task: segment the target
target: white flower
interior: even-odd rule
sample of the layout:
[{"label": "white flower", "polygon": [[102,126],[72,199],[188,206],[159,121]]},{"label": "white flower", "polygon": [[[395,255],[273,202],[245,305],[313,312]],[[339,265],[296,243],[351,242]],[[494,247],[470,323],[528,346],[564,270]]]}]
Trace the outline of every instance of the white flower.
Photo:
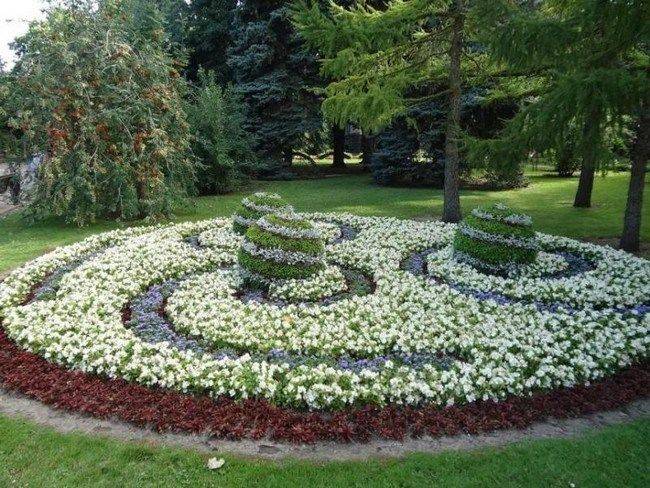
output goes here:
[{"label": "white flower", "polygon": [[[281,307],[268,303],[245,303],[236,296],[242,281],[235,269],[237,251],[243,239],[231,231],[230,219],[112,231],[54,251],[14,271],[0,286],[0,317],[9,336],[27,350],[69,367],[147,385],[240,398],[263,396],[273,401],[317,408],[336,408],[360,402],[451,405],[479,399],[502,399],[511,394],[526,395],[536,390],[587,383],[648,356],[650,315],[624,311],[650,301],[650,263],[622,252],[538,233],[537,239],[544,250],[536,263],[505,278],[485,274],[452,259],[448,250],[456,225],[337,214],[301,214],[327,235],[326,267],[311,279],[275,283],[269,291],[271,297],[298,302]],[[166,312],[176,331],[199,338],[206,346],[228,346],[243,352],[239,357],[219,357],[191,350],[180,350],[168,341],[150,343],[122,324],[122,308],[153,285],[182,277],[181,285],[168,299]],[[371,276],[376,286],[372,294],[348,297],[328,304],[306,303],[347,290],[342,268],[358,269]],[[79,265],[63,274],[53,296],[21,305],[33,287],[57,269],[74,262]],[[592,261],[593,269],[568,278],[548,278],[549,273],[566,270],[569,264],[553,250],[562,249]],[[401,269],[402,262],[416,251],[440,249],[427,257],[428,274],[417,276]],[[414,355],[427,352],[451,358],[444,370],[432,362],[416,365],[395,360],[391,354]],[[371,358],[390,356],[380,367],[343,368],[336,364],[341,357]],[[314,359],[303,364],[267,361],[263,355],[274,348],[294,355],[312,355]],[[511,301],[502,305],[455,289],[449,285],[499,294]],[[333,243],[341,234],[338,221],[357,230],[356,239]],[[564,304],[555,310],[539,310],[536,302]],[[198,236],[199,247],[184,242],[188,236]]]}]

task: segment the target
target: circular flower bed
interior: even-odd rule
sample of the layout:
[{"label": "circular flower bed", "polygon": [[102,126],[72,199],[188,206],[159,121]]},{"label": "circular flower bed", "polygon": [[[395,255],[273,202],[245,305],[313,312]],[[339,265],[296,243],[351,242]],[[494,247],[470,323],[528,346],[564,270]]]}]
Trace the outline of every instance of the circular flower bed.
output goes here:
[{"label": "circular flower bed", "polygon": [[242,235],[246,233],[250,226],[257,222],[263,216],[280,212],[288,213],[294,210],[280,195],[273,193],[257,192],[242,199],[240,210],[234,213],[232,227],[235,232]]},{"label": "circular flower bed", "polygon": [[514,272],[519,266],[530,264],[535,261],[539,247],[532,225],[532,219],[528,216],[516,213],[504,204],[496,204],[486,208],[476,207],[458,227],[454,241],[454,253],[457,260],[466,262],[474,267],[495,272]]},{"label": "circular flower bed", "polygon": [[[344,214],[301,214],[302,218],[327,231],[322,268],[307,280],[289,280],[269,288],[267,300],[254,300],[244,295],[236,257],[243,238],[232,231],[230,219],[123,230],[99,235],[44,255],[11,273],[0,286],[0,319],[8,338],[27,351],[62,367],[141,385],[190,394],[235,399],[261,398],[275,405],[316,410],[329,410],[365,405],[410,405],[428,409],[484,401],[498,401],[592,383],[647,359],[649,343],[650,263],[617,250],[541,234],[535,236],[542,251],[534,262],[512,274],[497,276],[456,259],[451,248],[457,226],[384,218],[365,218]],[[277,217],[264,220],[277,226]]]}]

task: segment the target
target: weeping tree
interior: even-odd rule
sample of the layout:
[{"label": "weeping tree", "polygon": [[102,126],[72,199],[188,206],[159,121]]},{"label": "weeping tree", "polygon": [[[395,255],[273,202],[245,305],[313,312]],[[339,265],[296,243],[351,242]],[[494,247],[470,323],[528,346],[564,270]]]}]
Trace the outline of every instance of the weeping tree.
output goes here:
[{"label": "weeping tree", "polygon": [[500,158],[504,164],[519,162],[527,152],[553,150],[561,154],[568,145],[581,161],[580,177],[574,207],[590,207],[594,175],[600,165],[611,157],[606,142],[607,134],[624,130],[628,119],[637,116],[637,110],[649,87],[647,47],[650,21],[648,3],[642,0],[578,0],[570,2],[550,0],[533,9],[522,7],[519,2],[508,0],[484,0],[479,3],[479,11],[485,20],[482,26],[482,38],[495,60],[513,71],[543,79],[535,96],[511,121],[499,139],[490,142],[488,152],[478,150],[475,154],[481,157]]},{"label": "weeping tree", "polygon": [[[323,55],[322,73],[334,81],[327,86],[323,110],[328,118],[340,124],[351,121],[365,130],[376,131],[386,126],[394,119],[418,104],[437,98],[446,98],[446,115],[444,195],[443,221],[455,222],[460,219],[459,179],[461,128],[461,103],[464,89],[475,82],[482,70],[479,60],[483,56],[479,50],[472,49],[468,42],[473,28],[471,21],[474,4],[464,0],[404,0],[389,2],[385,8],[378,10],[361,2],[347,9],[331,3],[327,13],[321,11],[317,3],[301,0],[296,3],[294,19],[303,37]],[[408,95],[424,84],[441,86],[437,93],[424,97],[412,98]]]},{"label": "weeping tree", "polygon": [[194,161],[189,152],[189,129],[181,103],[187,86],[178,71],[183,67],[173,60],[165,49],[168,44],[160,13],[152,2],[145,13],[141,0],[130,0],[67,0],[48,11],[45,21],[32,24],[28,32],[18,43],[22,54],[15,69],[15,111],[10,122],[29,136],[31,153],[44,153],[32,209],[36,216],[57,215],[81,225],[100,217],[125,219],[166,216],[191,188],[194,177]]}]

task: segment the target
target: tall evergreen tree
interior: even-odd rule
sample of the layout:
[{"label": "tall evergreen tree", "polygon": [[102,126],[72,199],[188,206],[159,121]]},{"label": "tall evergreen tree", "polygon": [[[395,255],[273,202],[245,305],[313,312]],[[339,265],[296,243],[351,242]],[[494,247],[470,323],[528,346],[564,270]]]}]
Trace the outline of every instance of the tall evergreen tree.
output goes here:
[{"label": "tall evergreen tree", "polygon": [[[387,7],[380,11],[362,2],[348,9],[331,4],[329,13],[322,12],[317,2],[299,0],[295,12],[295,21],[304,37],[326,56],[323,65],[323,74],[336,80],[327,87],[323,108],[327,116],[341,124],[350,120],[367,130],[377,130],[387,125],[394,119],[422,100],[409,98],[408,94],[415,88],[429,83],[444,87],[436,96],[446,95],[447,99],[443,220],[453,222],[460,220],[459,178],[461,127],[460,111],[463,87],[472,83],[468,76],[467,59],[481,57],[477,50],[467,49],[467,35],[471,30],[467,20],[472,10],[465,0],[402,0],[389,2]],[[472,63],[473,71],[481,64]]]},{"label": "tall evergreen tree", "polygon": [[223,85],[232,80],[232,73],[227,61],[227,52],[232,41],[231,36],[235,11],[237,4],[237,0],[193,0],[189,5],[189,27],[187,35],[187,45],[189,52],[188,74],[191,79],[196,80],[199,68],[212,71],[217,82]]},{"label": "tall evergreen tree", "polygon": [[254,142],[254,147],[258,155],[273,169],[290,166],[294,155],[305,142],[307,134],[322,130],[319,99],[312,89],[320,83],[316,57],[306,49],[291,22],[289,1],[273,0],[244,0],[239,3],[235,13],[232,35],[233,45],[229,52],[228,63],[232,70],[234,80],[246,107],[246,127]]}]

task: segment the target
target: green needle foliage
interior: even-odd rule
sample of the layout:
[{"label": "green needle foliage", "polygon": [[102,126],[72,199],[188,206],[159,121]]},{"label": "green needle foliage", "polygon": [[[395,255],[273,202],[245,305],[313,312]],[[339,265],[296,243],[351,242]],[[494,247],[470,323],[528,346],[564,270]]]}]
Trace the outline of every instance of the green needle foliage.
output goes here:
[{"label": "green needle foliage", "polygon": [[582,160],[581,178],[574,206],[590,206],[594,172],[603,161],[608,159],[607,138],[621,134],[650,92],[648,45],[650,41],[650,4],[644,0],[552,0],[541,3],[539,8],[533,9],[512,0],[481,0],[475,12],[484,19],[480,31],[480,38],[487,45],[494,60],[509,71],[540,80],[532,98],[510,122],[499,138],[491,141],[474,141],[471,153],[477,163],[494,160],[505,166],[518,166],[531,151],[541,152],[552,150],[560,154],[568,147]]},{"label": "green needle foliage", "polygon": [[291,22],[289,2],[282,0],[245,0],[239,2],[235,14],[231,34],[232,44],[228,52],[228,64],[232,71],[235,85],[242,98],[246,108],[246,127],[262,167],[260,172],[272,175],[284,172],[283,168],[291,165],[294,154],[306,144],[309,135],[319,132],[323,127],[317,96],[311,89],[320,84],[316,56],[304,48],[304,42],[297,34]]},{"label": "green needle foliage", "polygon": [[[333,81],[326,87],[323,108],[325,115],[339,125],[351,121],[367,130],[377,131],[414,106],[438,98],[447,100],[447,115],[445,143],[445,199],[443,219],[447,221],[458,221],[461,217],[458,191],[461,129],[460,124],[461,97],[464,89],[475,84],[483,76],[485,56],[469,44],[474,28],[471,22],[474,3],[463,0],[395,0],[379,11],[363,1],[348,9],[330,2],[329,11],[323,12],[318,1],[297,0],[293,20],[308,43],[323,55],[322,74]],[[427,86],[439,87],[430,95],[415,97],[410,95]]]},{"label": "green needle foliage", "polygon": [[167,216],[192,186],[194,175],[194,160],[190,153],[190,137],[182,100],[186,90],[186,83],[179,73],[181,66],[167,52],[168,40],[164,32],[162,17],[153,3],[144,4],[137,0],[65,0],[58,6],[50,8],[44,21],[32,24],[27,34],[17,42],[22,54],[15,70],[14,114],[11,123],[29,137],[32,151],[44,153],[45,159],[39,171],[39,180],[32,208],[35,216],[57,215],[81,225],[102,217],[125,219]]}]

